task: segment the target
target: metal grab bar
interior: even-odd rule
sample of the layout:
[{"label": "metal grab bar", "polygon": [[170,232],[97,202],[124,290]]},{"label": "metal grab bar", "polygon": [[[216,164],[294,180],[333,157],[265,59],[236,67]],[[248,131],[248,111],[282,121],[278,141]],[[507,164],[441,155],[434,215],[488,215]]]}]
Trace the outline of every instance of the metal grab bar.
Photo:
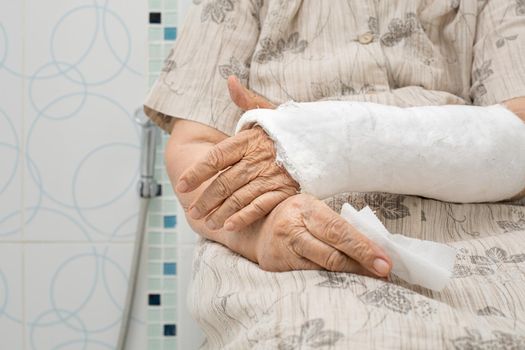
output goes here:
[{"label": "metal grab bar", "polygon": [[127,291],[117,345],[117,350],[125,350],[130,321],[138,278],[138,274],[141,258],[141,253],[144,240],[149,203],[151,199],[160,195],[161,188],[154,178],[155,172],[155,159],[157,139],[159,135],[159,130],[153,123],[144,113],[141,107],[135,113],[135,120],[142,128],[140,167],[140,180],[138,184],[138,192],[141,199],[136,238],[135,240]]}]

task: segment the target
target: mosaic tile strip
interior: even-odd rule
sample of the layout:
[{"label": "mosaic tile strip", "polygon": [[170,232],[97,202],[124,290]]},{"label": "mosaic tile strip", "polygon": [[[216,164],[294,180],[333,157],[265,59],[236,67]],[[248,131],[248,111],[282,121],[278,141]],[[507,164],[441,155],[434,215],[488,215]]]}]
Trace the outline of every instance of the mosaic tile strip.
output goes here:
[{"label": "mosaic tile strip", "polygon": [[[147,313],[148,325],[148,350],[177,350],[177,344],[177,203],[163,163],[163,152],[168,136],[163,134],[159,141],[157,148],[155,171],[155,178],[162,187],[162,196],[153,200],[150,204],[147,228],[147,271],[148,297],[146,301],[148,309]],[[150,88],[158,77],[165,58],[177,37],[178,27],[178,0],[149,0],[148,27],[149,50],[148,71],[148,82]]]}]

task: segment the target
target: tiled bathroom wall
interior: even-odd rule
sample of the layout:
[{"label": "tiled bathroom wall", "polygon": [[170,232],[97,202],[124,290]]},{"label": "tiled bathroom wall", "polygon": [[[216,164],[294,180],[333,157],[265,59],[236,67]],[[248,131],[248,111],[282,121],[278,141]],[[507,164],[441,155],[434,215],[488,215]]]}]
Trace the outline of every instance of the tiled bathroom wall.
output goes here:
[{"label": "tiled bathroom wall", "polygon": [[[189,227],[184,218],[183,212],[177,201],[166,173],[163,161],[163,154],[168,135],[164,133],[158,142],[156,162],[156,179],[162,186],[162,196],[154,200],[151,206],[148,224],[148,273],[147,284],[149,305],[148,306],[148,349],[175,349],[195,349],[202,343],[203,337],[195,322],[191,319],[186,304],[186,292],[190,277],[191,266],[196,236]],[[148,81],[150,88],[158,77],[165,59],[169,53],[177,36],[178,29],[190,0],[149,0],[149,26],[148,30],[149,46],[148,70],[150,75]]]},{"label": "tiled bathroom wall", "polygon": [[[136,189],[138,178],[140,129],[134,121],[134,112],[139,108],[162,63],[163,58],[176,37],[178,24],[188,0],[127,0],[0,0],[0,199],[0,349],[18,350],[71,349],[114,349],[116,345],[136,230],[139,201]],[[198,347],[200,335],[185,310],[185,290],[195,237],[177,214],[178,208],[162,164],[162,149],[167,135],[159,141],[156,175],[163,188],[163,196],[152,202],[148,219],[148,227],[128,345],[130,349],[192,349]]]}]

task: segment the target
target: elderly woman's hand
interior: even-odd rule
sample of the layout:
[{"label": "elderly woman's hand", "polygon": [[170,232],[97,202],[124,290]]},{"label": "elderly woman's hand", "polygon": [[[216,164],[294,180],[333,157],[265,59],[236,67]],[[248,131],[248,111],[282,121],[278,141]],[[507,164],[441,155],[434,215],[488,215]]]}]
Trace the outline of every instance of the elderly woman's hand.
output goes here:
[{"label": "elderly woman's hand", "polygon": [[[391,261],[381,248],[358,231],[339,215],[332,210],[323,202],[309,195],[299,194],[287,199],[278,205],[268,216],[253,239],[253,255],[262,269],[275,272],[311,269],[317,270],[324,269],[331,271],[356,273],[384,277],[389,274],[391,267]],[[246,240],[236,239],[233,232],[229,246],[235,251],[245,250]]]},{"label": "elderly woman's hand", "polygon": [[[209,151],[207,155],[185,171],[179,178],[176,189],[180,193],[190,192],[198,187],[207,180],[220,173],[194,202],[189,206],[189,214],[194,219],[200,219],[207,216],[206,221],[208,228],[213,230],[223,227],[229,231],[239,230],[247,226],[265,216],[282,201],[298,192],[299,186],[284,169],[275,162],[275,150],[274,143],[260,127],[256,127],[243,131],[219,143]],[[270,102],[243,87],[236,78],[230,77],[228,84],[233,101],[240,107],[245,110],[259,107],[268,108],[274,107]]]}]

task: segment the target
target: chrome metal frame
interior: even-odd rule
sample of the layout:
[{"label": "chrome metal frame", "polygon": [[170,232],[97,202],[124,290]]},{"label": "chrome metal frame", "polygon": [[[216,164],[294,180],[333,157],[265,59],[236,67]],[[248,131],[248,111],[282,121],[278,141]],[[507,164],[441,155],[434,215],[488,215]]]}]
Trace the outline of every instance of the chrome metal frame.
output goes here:
[{"label": "chrome metal frame", "polygon": [[141,253],[144,240],[146,225],[146,221],[150,200],[160,195],[161,186],[155,180],[155,160],[157,140],[159,136],[159,130],[153,123],[144,113],[141,107],[135,113],[135,119],[142,129],[140,168],[140,179],[138,185],[138,191],[140,198],[140,210],[138,220],[136,237],[128,282],[128,287],[123,312],[122,319],[117,346],[116,350],[125,350],[129,326],[138,279],[138,273],[141,260]]}]

